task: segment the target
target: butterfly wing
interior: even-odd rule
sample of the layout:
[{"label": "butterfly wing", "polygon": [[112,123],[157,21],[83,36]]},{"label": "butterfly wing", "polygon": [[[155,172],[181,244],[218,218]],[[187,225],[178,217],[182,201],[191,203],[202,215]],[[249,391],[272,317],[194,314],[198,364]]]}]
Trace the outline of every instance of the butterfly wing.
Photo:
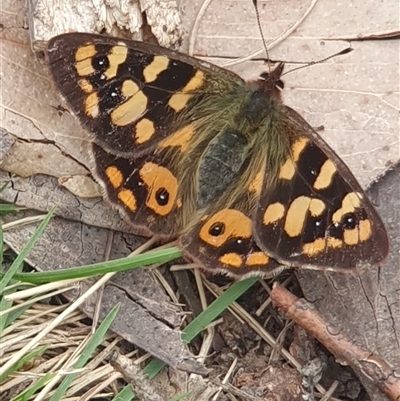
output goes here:
[{"label": "butterfly wing", "polygon": [[379,216],[349,169],[303,118],[287,106],[286,113],[291,131],[299,133],[291,143],[291,153],[280,167],[278,176],[273,185],[264,185],[254,220],[254,233],[255,239],[260,248],[279,261],[292,266],[348,270],[362,264],[375,265],[383,261],[388,254],[389,244],[385,228]]},{"label": "butterfly wing", "polygon": [[195,224],[186,228],[185,232],[180,238],[180,244],[186,256],[198,263],[209,271],[225,273],[236,278],[242,278],[253,275],[260,275],[266,277],[270,277],[279,273],[284,267],[258,247],[253,235],[252,204],[255,200],[251,189],[243,190],[243,195],[230,204],[228,199],[221,198],[217,203],[221,205],[229,205],[225,208],[212,207],[199,219],[194,219]]},{"label": "butterfly wing", "polygon": [[116,206],[129,223],[133,226],[137,234],[147,236],[156,235],[161,238],[170,238],[180,229],[182,213],[182,203],[180,198],[178,181],[171,169],[157,154],[140,156],[136,158],[125,158],[113,155],[93,143],[93,154],[96,161],[96,170],[93,172],[97,180],[103,188],[105,196],[111,205]]},{"label": "butterfly wing", "polygon": [[223,92],[227,86],[244,83],[240,77],[223,69],[180,53],[149,44],[110,37],[83,33],[70,33],[52,38],[49,42],[47,52],[49,68],[58,89],[82,124],[93,137],[94,142],[112,154],[126,157],[137,156],[153,150],[161,142],[177,130],[184,127],[189,121],[179,121],[181,115],[193,106],[199,98],[210,94]]},{"label": "butterfly wing", "polygon": [[[202,218],[194,218],[194,224],[188,227],[181,239],[181,244],[186,255],[210,270],[223,271],[237,277],[255,274],[266,276],[274,275],[286,266],[291,266],[348,271],[362,264],[376,265],[386,257],[389,245],[384,225],[362,189],[350,171],[340,159],[309,125],[295,111],[282,105],[286,113],[279,116],[280,128],[286,131],[278,135],[288,140],[288,150],[284,149],[276,159],[276,140],[272,138],[271,125],[259,128],[268,132],[254,136],[258,138],[251,148],[248,159],[224,194],[205,210]],[[273,158],[272,164],[267,162]]]},{"label": "butterfly wing", "polygon": [[[138,232],[148,235],[155,234],[164,237],[176,235],[196,207],[196,177],[194,173],[200,162],[202,152],[216,132],[214,122],[221,111],[221,94],[243,85],[243,80],[233,73],[196,59],[158,46],[99,35],[80,33],[59,35],[49,41],[47,53],[49,68],[57,87],[82,125],[92,136],[96,169],[93,173],[104,189],[108,199],[121,210]],[[231,102],[229,96],[226,101]]]}]

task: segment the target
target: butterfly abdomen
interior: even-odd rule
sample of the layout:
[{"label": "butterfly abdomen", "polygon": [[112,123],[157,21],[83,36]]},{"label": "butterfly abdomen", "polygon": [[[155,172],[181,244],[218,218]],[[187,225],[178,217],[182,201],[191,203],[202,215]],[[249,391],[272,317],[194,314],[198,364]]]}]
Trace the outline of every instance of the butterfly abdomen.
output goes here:
[{"label": "butterfly abdomen", "polygon": [[244,134],[234,129],[229,128],[217,134],[208,145],[200,161],[198,177],[198,194],[197,203],[200,208],[205,206],[223,192],[230,184],[240,170],[247,155],[247,149],[248,141]]}]

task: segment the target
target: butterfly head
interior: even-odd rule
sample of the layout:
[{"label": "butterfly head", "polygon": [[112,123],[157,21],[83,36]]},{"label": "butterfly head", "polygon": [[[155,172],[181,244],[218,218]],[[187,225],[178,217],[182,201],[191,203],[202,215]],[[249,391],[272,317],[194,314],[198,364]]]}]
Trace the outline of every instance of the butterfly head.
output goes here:
[{"label": "butterfly head", "polygon": [[261,88],[263,92],[269,93],[273,92],[277,90],[280,91],[284,88],[284,84],[281,78],[283,71],[284,67],[284,63],[279,63],[275,69],[270,72],[263,72],[258,78],[258,83]]}]

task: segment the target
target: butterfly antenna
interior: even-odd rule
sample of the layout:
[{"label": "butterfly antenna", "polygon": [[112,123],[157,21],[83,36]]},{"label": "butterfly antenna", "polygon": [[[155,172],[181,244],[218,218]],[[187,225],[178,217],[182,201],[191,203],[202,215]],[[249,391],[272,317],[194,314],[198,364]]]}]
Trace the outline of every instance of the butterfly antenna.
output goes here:
[{"label": "butterfly antenna", "polygon": [[265,38],[261,24],[260,17],[260,15],[258,7],[258,1],[256,0],[252,0],[255,10],[258,27],[261,37],[267,58],[269,72],[271,72],[271,65],[269,57],[268,49],[267,47]]},{"label": "butterfly antenna", "polygon": [[327,61],[332,58],[346,54],[347,54],[353,51],[354,50],[350,47],[349,47],[327,57],[316,61],[312,61],[307,63],[304,65],[297,67],[285,72],[282,76],[304,68],[306,68],[310,66],[326,62]]}]

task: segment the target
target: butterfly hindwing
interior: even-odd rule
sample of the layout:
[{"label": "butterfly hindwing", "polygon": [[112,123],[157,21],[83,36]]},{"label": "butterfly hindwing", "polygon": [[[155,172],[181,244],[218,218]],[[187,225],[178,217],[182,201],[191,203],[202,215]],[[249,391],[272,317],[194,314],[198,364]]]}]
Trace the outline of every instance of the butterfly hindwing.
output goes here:
[{"label": "butterfly hindwing", "polygon": [[243,194],[231,204],[227,199],[222,203],[228,206],[222,209],[210,207],[199,220],[180,237],[180,244],[186,256],[194,260],[207,269],[216,272],[222,272],[234,277],[243,277],[251,275],[273,276],[283,269],[282,265],[260,249],[255,240],[253,234],[252,204],[256,201],[251,189],[243,190]]},{"label": "butterfly hindwing", "polygon": [[159,237],[170,238],[180,230],[182,222],[182,203],[180,197],[180,185],[170,165],[165,167],[165,162],[161,156],[156,154],[151,156],[147,155],[134,158],[125,158],[111,154],[93,143],[93,152],[96,162],[96,169],[93,173],[102,186],[106,197],[111,204],[117,206],[127,220],[134,227],[135,232],[141,235],[150,236],[155,234]]}]

